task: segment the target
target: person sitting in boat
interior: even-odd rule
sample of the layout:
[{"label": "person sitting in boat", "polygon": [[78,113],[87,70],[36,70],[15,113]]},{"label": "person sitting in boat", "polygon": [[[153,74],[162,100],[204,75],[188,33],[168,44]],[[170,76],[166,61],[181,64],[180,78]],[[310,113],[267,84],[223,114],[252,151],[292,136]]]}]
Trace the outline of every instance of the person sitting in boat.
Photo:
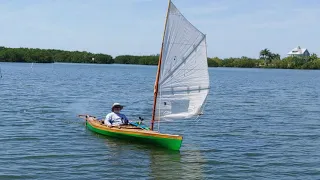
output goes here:
[{"label": "person sitting in boat", "polygon": [[106,115],[106,117],[104,121],[104,124],[108,126],[115,126],[126,125],[130,122],[129,121],[125,115],[120,113],[124,106],[123,106],[119,103],[114,103],[112,106],[111,110],[112,112]]}]

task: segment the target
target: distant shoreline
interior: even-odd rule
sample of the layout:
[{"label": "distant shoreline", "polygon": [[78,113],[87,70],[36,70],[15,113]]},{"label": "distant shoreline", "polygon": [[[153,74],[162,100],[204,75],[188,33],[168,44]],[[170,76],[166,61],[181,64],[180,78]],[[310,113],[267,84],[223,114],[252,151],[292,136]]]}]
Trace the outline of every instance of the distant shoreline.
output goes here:
[{"label": "distant shoreline", "polygon": [[[221,67],[209,66],[209,68],[214,68],[231,69],[262,69],[279,70],[320,70],[318,69],[304,69],[282,68],[278,68],[256,67]],[[54,63],[63,64],[79,64],[96,65],[127,65],[138,66],[153,67],[157,67],[157,65],[152,65],[134,64],[120,64],[116,63],[108,64],[101,64],[85,63],[81,63],[63,62],[55,62],[51,63],[35,63],[38,64],[56,64]],[[21,63],[30,64],[33,62],[4,62],[0,61],[0,66],[2,62],[3,63]]]},{"label": "distant shoreline", "polygon": [[[32,63],[77,63],[100,64],[121,64],[144,65],[158,65],[159,55],[133,56],[135,55],[121,55],[114,58],[110,55],[106,54],[96,54],[84,51],[68,51],[52,49],[24,48],[9,48],[0,46],[0,62],[9,62]],[[308,57],[286,57],[282,59],[276,54],[272,54],[269,50],[269,55],[261,52],[268,51],[267,49],[260,51],[260,57],[262,58],[256,59],[247,57],[235,58],[229,58],[221,59],[217,57],[212,58],[208,58],[208,67],[221,67],[244,68],[260,68],[283,69],[320,69],[320,59],[314,54]]]}]

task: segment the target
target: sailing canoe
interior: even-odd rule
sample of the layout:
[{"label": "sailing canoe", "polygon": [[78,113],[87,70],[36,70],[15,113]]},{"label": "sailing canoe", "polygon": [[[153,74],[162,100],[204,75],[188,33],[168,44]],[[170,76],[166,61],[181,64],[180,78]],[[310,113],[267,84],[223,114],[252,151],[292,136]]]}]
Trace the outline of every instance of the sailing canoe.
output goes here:
[{"label": "sailing canoe", "polygon": [[144,142],[155,144],[175,150],[179,150],[182,142],[182,136],[167,134],[163,134],[153,130],[156,121],[160,130],[160,121],[169,120],[181,120],[197,116],[202,115],[204,110],[204,106],[209,92],[210,86],[207,59],[207,52],[206,35],[200,31],[184,17],[174,4],[169,0],[164,30],[155,83],[151,123],[150,129],[137,128],[134,126],[121,126],[121,128],[113,127],[111,128],[104,125],[99,121],[93,117],[86,117],[86,124],[89,129],[95,132],[109,136],[121,138],[133,139]]},{"label": "sailing canoe", "polygon": [[118,126],[109,127],[103,124],[102,123],[102,122],[91,116],[87,116],[85,119],[86,121],[86,125],[88,129],[99,134],[102,134],[108,136],[125,139],[132,139],[140,142],[154,144],[154,145],[164,147],[173,150],[179,150],[181,146],[182,141],[183,137],[178,135],[164,134],[155,131],[142,129],[138,127],[132,126],[131,125],[116,127]]}]

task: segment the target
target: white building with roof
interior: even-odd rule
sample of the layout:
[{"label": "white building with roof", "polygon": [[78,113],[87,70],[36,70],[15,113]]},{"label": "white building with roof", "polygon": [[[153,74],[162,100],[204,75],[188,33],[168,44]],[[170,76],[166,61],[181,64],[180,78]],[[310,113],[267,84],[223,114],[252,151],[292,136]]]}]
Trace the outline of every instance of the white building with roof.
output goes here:
[{"label": "white building with roof", "polygon": [[299,46],[293,49],[289,52],[288,53],[289,56],[310,56],[310,54],[306,48],[302,48]]}]

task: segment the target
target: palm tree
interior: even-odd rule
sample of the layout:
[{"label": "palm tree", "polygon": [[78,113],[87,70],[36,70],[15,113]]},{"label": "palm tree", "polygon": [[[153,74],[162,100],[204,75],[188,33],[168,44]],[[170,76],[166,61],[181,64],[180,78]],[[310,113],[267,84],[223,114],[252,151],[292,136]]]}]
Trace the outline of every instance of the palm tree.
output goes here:
[{"label": "palm tree", "polygon": [[275,53],[277,54],[272,53],[271,58],[273,60],[280,60],[281,59],[279,54]]},{"label": "palm tree", "polygon": [[313,52],[309,58],[310,61],[317,60],[318,58],[317,54],[314,53]]},{"label": "palm tree", "polygon": [[261,50],[260,53],[260,58],[264,59],[265,62],[265,66],[267,63],[267,59],[271,59],[270,58],[272,54],[269,49],[266,48],[266,49]]}]

